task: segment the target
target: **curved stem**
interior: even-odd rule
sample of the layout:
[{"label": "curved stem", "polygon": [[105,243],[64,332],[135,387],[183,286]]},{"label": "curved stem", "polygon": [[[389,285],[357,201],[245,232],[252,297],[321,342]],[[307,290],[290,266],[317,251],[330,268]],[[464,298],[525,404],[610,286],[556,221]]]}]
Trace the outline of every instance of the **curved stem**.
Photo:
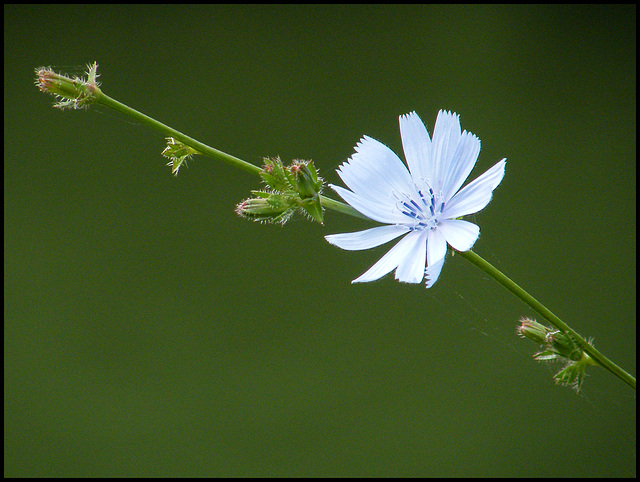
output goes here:
[{"label": "curved stem", "polygon": [[557,316],[531,295],[496,268],[474,252],[470,250],[465,252],[456,252],[469,261],[484,272],[490,276],[539,313],[554,326],[558,329],[571,335],[579,344],[587,354],[601,366],[632,387],[636,390],[636,379],[631,375],[611,361],[565,323]]}]

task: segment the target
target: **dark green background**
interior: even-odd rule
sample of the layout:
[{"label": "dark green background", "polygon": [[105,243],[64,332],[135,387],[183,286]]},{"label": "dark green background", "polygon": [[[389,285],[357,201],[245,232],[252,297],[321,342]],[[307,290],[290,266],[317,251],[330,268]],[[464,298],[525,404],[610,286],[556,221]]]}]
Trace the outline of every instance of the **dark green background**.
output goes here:
[{"label": "dark green background", "polygon": [[219,149],[258,164],[263,156],[313,159],[330,182],[339,182],[334,169],[349,157],[357,140],[366,133],[402,153],[396,117],[416,109],[431,131],[439,108],[460,112],[463,127],[480,136],[484,145],[473,178],[506,156],[507,173],[491,204],[474,218],[483,230],[475,250],[515,279],[624,368],[636,371],[636,64],[636,6],[514,7],[476,6],[196,6],[9,6],[4,9],[4,82],[5,476],[636,476],[635,392],[600,368],[591,370],[581,395],[552,384],[553,368],[532,362],[535,345],[514,335],[519,316],[536,314],[459,256],[448,260],[436,287],[398,284],[391,275],[373,284],[350,285],[389,248],[347,253],[327,244],[322,235],[371,227],[369,223],[328,212],[325,227],[297,220],[281,228],[250,223],[235,216],[233,207],[259,185],[256,177],[206,158],[196,159],[174,179],[161,155],[164,137],[105,108],[60,112],[33,85],[33,68],[49,64],[77,74],[84,63],[98,61],[105,93]]}]

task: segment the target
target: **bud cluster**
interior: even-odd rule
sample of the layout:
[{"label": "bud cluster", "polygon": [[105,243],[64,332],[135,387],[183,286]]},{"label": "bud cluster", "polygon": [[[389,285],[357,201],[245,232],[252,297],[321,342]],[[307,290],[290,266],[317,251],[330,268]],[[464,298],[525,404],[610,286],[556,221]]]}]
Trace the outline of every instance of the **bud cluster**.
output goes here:
[{"label": "bud cluster", "polygon": [[[522,317],[521,324],[517,329],[518,334],[524,338],[528,338],[541,345],[543,349],[532,357],[537,361],[555,361],[565,363],[564,368],[553,377],[556,383],[574,388],[576,392],[580,390],[588,366],[596,364],[590,356],[579,346],[571,335],[556,329],[543,325],[532,319]],[[591,339],[587,343],[592,344]]]},{"label": "bud cluster", "polygon": [[241,216],[255,221],[284,224],[289,220],[295,211],[301,211],[320,223],[323,224],[323,212],[320,200],[320,195],[323,185],[323,179],[318,176],[317,170],[312,161],[300,160],[295,160],[288,166],[284,166],[280,158],[265,158],[262,170],[260,174],[268,189],[260,191],[251,191],[256,197],[245,200],[238,204],[236,208],[236,213]]}]

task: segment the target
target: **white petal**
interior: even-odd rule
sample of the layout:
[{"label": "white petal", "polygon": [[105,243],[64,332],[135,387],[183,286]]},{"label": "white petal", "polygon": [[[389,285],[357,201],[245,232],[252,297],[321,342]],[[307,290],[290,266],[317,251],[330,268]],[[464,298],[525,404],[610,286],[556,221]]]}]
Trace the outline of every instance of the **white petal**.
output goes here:
[{"label": "white petal", "polygon": [[346,189],[336,185],[330,184],[329,186],[333,189],[350,205],[359,212],[373,220],[386,224],[395,224],[403,221],[401,213],[395,207],[395,203],[392,205],[386,198],[374,199],[363,198]]},{"label": "white petal", "polygon": [[414,243],[411,246],[408,239],[405,247],[407,254],[399,264],[395,274],[395,278],[402,282],[411,283],[420,283],[424,277],[426,262],[426,250],[428,230],[423,230],[419,232],[415,231],[410,235],[406,236]]},{"label": "white petal", "polygon": [[437,262],[433,264],[428,266],[425,271],[426,283],[426,288],[431,288],[438,278],[444,264],[445,258],[443,258]]},{"label": "white petal", "polygon": [[441,190],[451,162],[461,136],[461,131],[459,117],[457,114],[441,110],[438,114],[434,128],[432,143],[432,151],[434,170],[432,179],[429,180],[431,187],[437,192]]},{"label": "white petal", "polygon": [[356,152],[349,161],[343,164],[337,172],[343,181],[351,190],[352,194],[342,188],[332,186],[350,205],[370,218],[381,222],[393,224],[402,220],[397,218],[399,212],[395,208],[397,198],[394,193],[406,193],[411,196],[417,195],[413,181],[409,172],[404,164],[387,146],[371,138],[365,136],[356,147]]},{"label": "white petal", "polygon": [[438,229],[441,230],[448,244],[458,251],[467,251],[473,246],[479,235],[480,229],[476,224],[463,220],[443,220],[438,224]]},{"label": "white petal", "polygon": [[480,150],[480,140],[474,135],[464,130],[458,144],[444,181],[443,188],[443,198],[446,203],[460,188],[469,175],[476,163]]},{"label": "white petal", "polygon": [[447,248],[447,243],[445,238],[443,234],[438,228],[429,232],[427,243],[427,263],[429,266],[439,261],[445,257]]},{"label": "white petal", "polygon": [[390,241],[409,231],[408,227],[396,225],[390,225],[371,228],[363,231],[330,235],[324,237],[330,243],[346,250],[361,250],[373,248]]},{"label": "white petal", "polygon": [[415,231],[410,233],[402,239],[365,273],[356,279],[352,281],[352,283],[361,282],[368,282],[377,280],[397,267],[406,257],[411,255],[413,253],[406,250],[407,246],[412,246],[414,242],[414,237],[419,236],[420,232]]},{"label": "white petal", "polygon": [[352,155],[348,162],[342,165],[338,172],[341,178],[350,189],[360,195],[373,195],[377,196],[390,194],[395,191],[405,192],[407,185],[412,185],[412,179],[407,168],[397,155],[385,145],[374,139],[364,136],[355,148],[356,153]]},{"label": "white petal", "polygon": [[415,180],[424,179],[428,180],[432,175],[431,140],[424,124],[415,112],[401,116],[399,120],[402,143],[406,161],[412,176]]},{"label": "white petal", "polygon": [[447,218],[451,219],[470,214],[476,213],[485,207],[491,199],[493,190],[499,185],[504,175],[506,160],[503,159],[476,179],[462,189],[446,204],[442,215]]}]

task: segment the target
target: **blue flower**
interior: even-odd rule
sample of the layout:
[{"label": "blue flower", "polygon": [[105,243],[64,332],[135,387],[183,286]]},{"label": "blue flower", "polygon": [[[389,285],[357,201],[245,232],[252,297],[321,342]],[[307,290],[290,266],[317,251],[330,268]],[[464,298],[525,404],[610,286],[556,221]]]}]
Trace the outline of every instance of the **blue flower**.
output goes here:
[{"label": "blue flower", "polygon": [[368,282],[376,280],[395,269],[395,278],[402,282],[419,283],[426,277],[426,288],[431,287],[438,278],[444,262],[448,243],[454,250],[465,251],[471,249],[479,235],[479,226],[459,218],[479,211],[487,205],[504,175],[506,159],[500,161],[479,177],[460,189],[476,163],[480,148],[480,140],[470,132],[461,130],[458,114],[440,110],[437,117],[432,140],[423,123],[415,112],[400,117],[400,132],[408,169],[396,154],[380,142],[365,135],[358,144],[352,157],[337,170],[339,176],[349,189],[330,185],[348,204],[367,217],[385,225],[357,232],[329,235],[324,237],[331,243],[345,250],[363,250],[378,246],[404,235],[401,240],[367,271],[352,282]]}]

